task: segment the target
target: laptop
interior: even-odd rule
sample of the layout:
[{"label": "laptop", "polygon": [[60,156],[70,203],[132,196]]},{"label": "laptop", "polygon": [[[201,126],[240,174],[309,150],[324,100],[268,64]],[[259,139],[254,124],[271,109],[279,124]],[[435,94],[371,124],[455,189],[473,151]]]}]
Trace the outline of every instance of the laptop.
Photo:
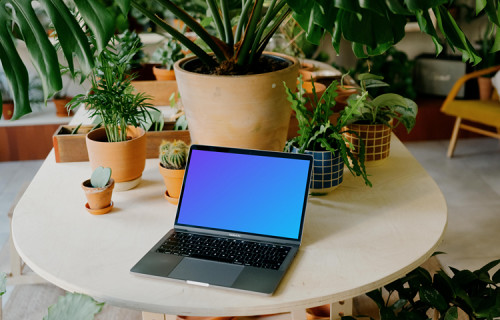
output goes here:
[{"label": "laptop", "polygon": [[132,273],[181,281],[194,285],[221,287],[267,295],[272,295],[289,267],[300,246],[311,173],[312,159],[309,155],[200,145],[191,145],[173,229],[160,239],[131,270]]}]

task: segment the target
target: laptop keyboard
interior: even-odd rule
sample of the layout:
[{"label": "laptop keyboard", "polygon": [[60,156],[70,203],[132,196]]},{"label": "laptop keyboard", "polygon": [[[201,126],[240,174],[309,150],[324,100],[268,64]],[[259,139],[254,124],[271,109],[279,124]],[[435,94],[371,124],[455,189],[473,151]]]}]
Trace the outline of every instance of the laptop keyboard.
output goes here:
[{"label": "laptop keyboard", "polygon": [[189,233],[175,232],[156,250],[156,252],[183,256],[215,261],[271,269],[278,270],[289,252],[291,247],[237,239],[214,237]]}]

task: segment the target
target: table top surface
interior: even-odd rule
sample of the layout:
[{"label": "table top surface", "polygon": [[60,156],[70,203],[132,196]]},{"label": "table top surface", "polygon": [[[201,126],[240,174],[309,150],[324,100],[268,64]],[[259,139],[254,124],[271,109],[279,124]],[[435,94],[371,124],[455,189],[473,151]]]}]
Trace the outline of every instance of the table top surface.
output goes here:
[{"label": "table top surface", "polygon": [[173,226],[176,207],[166,201],[163,194],[165,190],[155,159],[148,159],[142,181],[136,189],[113,193],[114,210],[109,214],[100,216],[90,215],[84,208],[86,200],[80,184],[92,174],[89,162],[55,163],[52,150],[15,209],[12,225],[14,243],[21,257],[39,275],[65,290],[88,294],[99,300],[124,307],[159,313],[193,315],[248,315],[290,311],[350,298],[387,284],[410,271],[429,258],[441,241],[447,222],[447,209],[445,200],[437,185],[397,138],[393,136],[390,157],[381,165],[367,168],[374,188],[365,187],[361,178],[355,178],[346,170],[342,186],[325,196],[309,196],[301,248],[274,296],[267,297],[217,288],[205,288],[172,281],[142,277],[129,273],[130,268]]}]

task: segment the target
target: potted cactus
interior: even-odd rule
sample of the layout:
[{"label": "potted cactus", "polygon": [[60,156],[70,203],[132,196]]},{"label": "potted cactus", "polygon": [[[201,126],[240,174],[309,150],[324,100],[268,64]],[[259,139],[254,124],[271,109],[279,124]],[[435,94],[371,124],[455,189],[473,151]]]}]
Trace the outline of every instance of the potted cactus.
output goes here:
[{"label": "potted cactus", "polygon": [[181,140],[168,141],[164,140],[160,146],[159,151],[159,159],[160,157],[159,170],[163,177],[166,188],[165,196],[170,203],[177,204],[180,195],[185,169],[189,147],[185,142]]},{"label": "potted cactus", "polygon": [[110,212],[113,207],[113,203],[111,200],[115,183],[111,176],[111,168],[107,167],[105,168],[101,166],[95,169],[92,174],[90,179],[85,180],[82,184],[82,188],[84,191],[88,201],[85,206],[88,212],[98,215]]}]

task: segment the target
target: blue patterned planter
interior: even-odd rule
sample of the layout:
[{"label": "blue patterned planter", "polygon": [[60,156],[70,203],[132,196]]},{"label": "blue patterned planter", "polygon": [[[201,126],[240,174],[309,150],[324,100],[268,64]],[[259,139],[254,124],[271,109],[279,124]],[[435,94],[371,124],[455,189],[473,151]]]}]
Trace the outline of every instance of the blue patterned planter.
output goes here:
[{"label": "blue patterned planter", "polygon": [[[344,163],[338,151],[334,154],[328,151],[313,151],[305,150],[304,154],[311,154],[313,157],[313,169],[310,184],[310,193],[318,195],[321,194],[326,194],[336,188],[342,183],[343,179]],[[292,152],[294,153],[298,153],[298,148],[293,147]]]}]

